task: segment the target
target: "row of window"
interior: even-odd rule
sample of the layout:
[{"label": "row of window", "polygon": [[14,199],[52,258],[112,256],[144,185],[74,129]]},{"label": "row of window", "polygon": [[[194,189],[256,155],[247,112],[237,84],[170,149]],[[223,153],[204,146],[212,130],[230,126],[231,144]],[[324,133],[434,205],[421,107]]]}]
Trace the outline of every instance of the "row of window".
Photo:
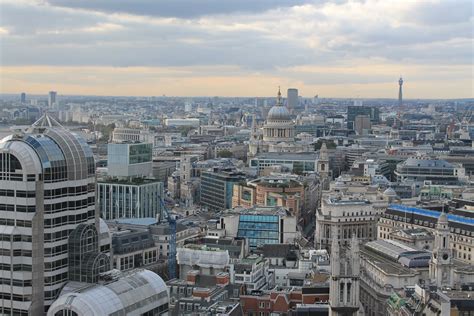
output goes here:
[{"label": "row of window", "polygon": [[44,222],[44,226],[45,228],[49,228],[71,224],[76,224],[81,223],[87,220],[88,219],[93,219],[95,210],[90,210],[86,212],[88,213],[82,213],[74,215],[64,216],[59,217],[51,219],[45,219]]},{"label": "row of window", "polygon": [[0,306],[0,314],[3,315],[7,315],[24,316],[29,316],[29,312],[26,310],[13,309],[5,307]]},{"label": "row of window", "polygon": [[62,245],[61,245],[54,247],[47,247],[44,249],[44,253],[45,257],[57,256],[58,255],[62,254],[67,253],[68,249],[68,245],[66,244]]},{"label": "row of window", "polygon": [[36,196],[36,192],[34,191],[28,191],[20,190],[16,190],[16,194],[15,195],[15,190],[4,189],[0,189],[0,196],[13,197],[32,198],[33,198]]},{"label": "row of window", "polygon": [[18,220],[12,219],[0,218],[0,225],[8,226],[27,227],[32,227],[32,222],[27,220]]},{"label": "row of window", "polygon": [[53,285],[67,281],[68,277],[68,272],[65,272],[63,273],[47,277],[46,276],[44,280],[45,282],[45,286]]},{"label": "row of window", "polygon": [[32,256],[32,252],[31,250],[21,249],[13,249],[15,250],[0,248],[0,256],[11,256],[11,255],[15,257],[22,256],[26,257],[30,257]]},{"label": "row of window", "polygon": [[95,187],[90,187],[87,185],[83,185],[85,186],[70,187],[66,187],[54,189],[50,189],[44,190],[44,197],[47,198],[51,197],[56,198],[66,196],[73,196],[85,194],[95,191]]},{"label": "row of window", "polygon": [[22,280],[6,278],[0,278],[0,285],[14,286],[23,287],[27,287],[32,286],[32,280]]},{"label": "row of window", "polygon": [[0,263],[0,270],[13,271],[32,271],[32,267],[31,265],[23,264],[10,264]]},{"label": "row of window", "polygon": [[11,242],[9,241],[18,242],[32,242],[32,236],[26,235],[14,235],[4,234],[0,234],[0,241],[4,241]]},{"label": "row of window", "polygon": [[95,201],[95,197],[92,197],[94,196],[79,200],[68,201],[51,204],[45,204],[44,208],[46,214],[54,213],[65,210],[72,210],[84,208],[88,206],[94,205]]},{"label": "row of window", "polygon": [[26,205],[16,205],[16,209],[14,204],[0,204],[0,211],[12,211],[12,212],[16,210],[18,212],[30,212],[32,213],[36,211],[36,206],[34,205],[24,206]]},{"label": "row of window", "polygon": [[65,229],[67,230],[62,230],[52,233],[45,233],[44,236],[44,242],[51,242],[58,241],[69,238],[70,230]]},{"label": "row of window", "polygon": [[68,260],[67,258],[63,258],[63,259],[56,260],[51,262],[46,262],[44,263],[45,271],[52,271],[60,269],[67,266],[68,262]]},{"label": "row of window", "polygon": [[[31,295],[23,295],[7,293],[1,293],[0,291],[0,299],[18,301],[23,302],[27,302],[31,301],[32,298]],[[14,313],[13,315],[15,315]]]}]

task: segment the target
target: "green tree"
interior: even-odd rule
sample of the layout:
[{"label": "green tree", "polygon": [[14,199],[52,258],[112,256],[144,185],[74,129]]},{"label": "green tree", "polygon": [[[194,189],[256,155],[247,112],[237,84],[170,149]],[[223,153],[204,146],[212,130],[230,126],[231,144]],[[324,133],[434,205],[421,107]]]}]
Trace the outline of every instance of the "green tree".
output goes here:
[{"label": "green tree", "polygon": [[320,149],[323,143],[326,143],[327,148],[330,149],[334,149],[338,146],[333,142],[335,141],[329,140],[318,140],[317,143],[314,144],[314,148],[316,151]]},{"label": "green tree", "polygon": [[219,151],[217,155],[220,158],[231,158],[233,157],[233,153],[231,151],[227,150],[221,150],[223,151]]}]

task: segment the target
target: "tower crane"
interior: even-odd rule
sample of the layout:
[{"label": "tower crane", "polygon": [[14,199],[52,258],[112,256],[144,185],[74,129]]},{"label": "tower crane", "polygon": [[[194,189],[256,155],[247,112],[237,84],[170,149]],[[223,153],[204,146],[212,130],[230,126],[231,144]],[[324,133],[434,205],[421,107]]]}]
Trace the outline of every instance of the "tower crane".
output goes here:
[{"label": "tower crane", "polygon": [[170,280],[176,278],[176,220],[171,214],[166,206],[164,199],[160,195],[159,197],[160,203],[163,211],[163,215],[160,220],[160,222],[169,224],[170,237],[169,240],[168,266],[168,275]]}]

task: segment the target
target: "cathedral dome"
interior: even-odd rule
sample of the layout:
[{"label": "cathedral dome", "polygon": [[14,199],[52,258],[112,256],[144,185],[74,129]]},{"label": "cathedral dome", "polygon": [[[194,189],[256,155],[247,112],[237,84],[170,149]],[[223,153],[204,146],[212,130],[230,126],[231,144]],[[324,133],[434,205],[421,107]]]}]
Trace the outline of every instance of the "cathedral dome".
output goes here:
[{"label": "cathedral dome", "polygon": [[268,114],[267,119],[269,121],[280,121],[284,120],[286,121],[291,120],[290,112],[288,110],[285,106],[277,104],[271,108]]}]

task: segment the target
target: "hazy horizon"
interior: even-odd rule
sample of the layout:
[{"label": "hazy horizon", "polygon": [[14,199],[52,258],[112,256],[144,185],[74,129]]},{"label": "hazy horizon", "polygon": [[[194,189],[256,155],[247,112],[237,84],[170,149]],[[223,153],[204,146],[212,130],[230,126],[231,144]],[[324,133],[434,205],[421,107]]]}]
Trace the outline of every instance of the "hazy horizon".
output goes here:
[{"label": "hazy horizon", "polygon": [[398,98],[398,77],[404,77],[404,99],[462,99],[474,97],[473,34],[473,5],[471,1],[386,1],[256,0],[159,0],[84,0],[1,0],[0,41],[1,45],[0,94],[44,94],[53,89],[61,95],[126,96],[226,97],[274,96],[279,85],[284,92],[290,87],[298,88],[300,95],[308,97],[318,95],[322,98]]}]

